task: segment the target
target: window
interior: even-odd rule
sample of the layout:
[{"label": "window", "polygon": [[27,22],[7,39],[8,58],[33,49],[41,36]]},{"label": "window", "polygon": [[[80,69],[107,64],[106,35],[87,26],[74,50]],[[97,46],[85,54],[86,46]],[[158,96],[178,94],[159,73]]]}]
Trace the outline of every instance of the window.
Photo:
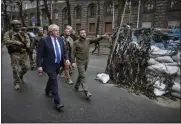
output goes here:
[{"label": "window", "polygon": [[181,4],[180,6],[181,2],[180,4],[181,1],[179,0],[170,0],[169,3],[169,7],[170,11],[181,10]]},{"label": "window", "polygon": [[55,10],[53,11],[55,19],[58,19],[58,10],[57,9],[53,9]]},{"label": "window", "polygon": [[106,33],[111,32],[112,32],[112,23],[110,22],[106,22],[105,25],[105,31]]},{"label": "window", "polygon": [[68,19],[68,10],[66,6],[63,10],[63,19],[66,20]]},{"label": "window", "polygon": [[28,16],[25,12],[24,17],[25,21],[28,21]]},{"label": "window", "polygon": [[89,32],[94,33],[95,31],[95,23],[90,23],[89,26]]},{"label": "window", "polygon": [[76,32],[78,32],[81,28],[81,24],[76,24]]},{"label": "window", "polygon": [[89,5],[89,17],[92,18],[96,16],[96,6],[94,4],[90,4],[92,5]]},{"label": "window", "polygon": [[42,9],[42,15],[44,20],[47,20],[48,19],[45,9]]},{"label": "window", "polygon": [[77,19],[81,19],[81,7],[79,6],[78,5],[75,9],[75,18]]},{"label": "window", "polygon": [[142,28],[151,28],[152,23],[150,22],[142,22]]},{"label": "window", "polygon": [[144,13],[152,13],[154,8],[154,1],[152,0],[145,0],[144,3],[143,9]]},{"label": "window", "polygon": [[112,16],[113,14],[113,8],[112,4],[106,4],[105,7],[105,15],[108,16]]},{"label": "window", "polygon": [[180,27],[180,21],[168,21],[168,28],[171,29],[179,29]]}]

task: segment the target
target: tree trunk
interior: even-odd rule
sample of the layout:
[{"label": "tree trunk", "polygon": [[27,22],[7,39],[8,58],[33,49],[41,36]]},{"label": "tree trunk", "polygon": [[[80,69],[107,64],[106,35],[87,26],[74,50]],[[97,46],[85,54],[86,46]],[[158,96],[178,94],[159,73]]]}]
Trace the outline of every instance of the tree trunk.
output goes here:
[{"label": "tree trunk", "polygon": [[22,4],[22,0],[20,0],[19,3],[19,16],[23,27],[24,25],[25,27],[25,24],[23,16],[23,10],[22,6],[23,8]]},{"label": "tree trunk", "polygon": [[99,32],[100,18],[100,0],[97,0],[97,1],[98,15],[97,20],[96,29],[95,36],[97,36]]},{"label": "tree trunk", "polygon": [[68,25],[71,25],[71,18],[70,5],[69,0],[66,0],[67,7],[68,13]]},{"label": "tree trunk", "polygon": [[36,0],[37,4],[37,26],[40,26],[40,16],[39,3],[41,1],[37,0]]},{"label": "tree trunk", "polygon": [[47,0],[43,0],[45,8],[45,12],[46,11],[49,22],[49,25],[52,24],[51,14],[50,13],[48,7]]},{"label": "tree trunk", "polygon": [[118,0],[118,10],[117,23],[117,27],[119,27],[121,21],[121,17],[124,7],[125,0]]},{"label": "tree trunk", "polygon": [[4,13],[4,19],[3,17],[4,21],[4,26],[5,24],[4,28],[4,31],[7,31],[9,28],[10,21],[9,16],[7,13],[7,6],[8,8],[7,4],[7,0],[3,0],[4,5],[1,7],[4,9],[2,9]]}]

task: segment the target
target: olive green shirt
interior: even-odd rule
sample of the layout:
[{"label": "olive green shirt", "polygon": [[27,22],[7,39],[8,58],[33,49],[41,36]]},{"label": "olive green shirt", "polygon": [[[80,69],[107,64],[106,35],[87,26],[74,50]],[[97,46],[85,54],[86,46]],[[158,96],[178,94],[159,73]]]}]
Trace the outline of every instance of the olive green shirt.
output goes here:
[{"label": "olive green shirt", "polygon": [[76,62],[80,63],[83,62],[88,62],[89,60],[89,54],[90,44],[95,43],[103,39],[102,35],[101,37],[91,39],[85,38],[86,39],[80,38],[74,42],[73,46],[73,50],[72,54],[73,52],[72,56],[72,60],[71,60],[73,64],[75,62],[75,58],[76,58]]}]

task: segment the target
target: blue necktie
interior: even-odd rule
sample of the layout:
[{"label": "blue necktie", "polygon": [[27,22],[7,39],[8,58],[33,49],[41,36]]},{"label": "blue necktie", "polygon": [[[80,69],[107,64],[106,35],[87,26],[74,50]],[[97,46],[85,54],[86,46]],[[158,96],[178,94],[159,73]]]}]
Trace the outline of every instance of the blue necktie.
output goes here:
[{"label": "blue necktie", "polygon": [[56,52],[56,57],[58,65],[60,62],[60,53],[57,42],[56,43],[56,39],[54,39],[55,48]]}]

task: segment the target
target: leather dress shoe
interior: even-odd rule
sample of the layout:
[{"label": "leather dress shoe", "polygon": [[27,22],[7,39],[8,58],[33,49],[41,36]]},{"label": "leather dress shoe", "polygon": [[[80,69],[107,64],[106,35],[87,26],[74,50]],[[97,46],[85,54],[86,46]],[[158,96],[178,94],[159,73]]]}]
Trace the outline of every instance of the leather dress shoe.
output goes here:
[{"label": "leather dress shoe", "polygon": [[47,93],[46,91],[45,94],[45,95],[50,98],[52,98],[52,96],[51,92]]},{"label": "leather dress shoe", "polygon": [[61,104],[56,104],[55,107],[56,110],[60,112],[63,107],[65,106]]}]

